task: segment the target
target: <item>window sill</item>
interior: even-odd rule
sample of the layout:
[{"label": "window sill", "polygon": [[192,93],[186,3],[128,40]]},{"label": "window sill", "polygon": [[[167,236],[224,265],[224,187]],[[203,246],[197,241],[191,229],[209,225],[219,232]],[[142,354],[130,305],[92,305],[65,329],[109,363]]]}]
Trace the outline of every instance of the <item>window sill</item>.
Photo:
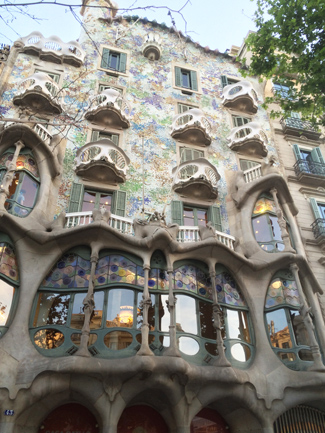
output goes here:
[{"label": "window sill", "polygon": [[200,91],[196,91],[191,89],[184,88],[182,87],[174,86],[173,85],[174,89],[180,90],[183,94],[191,96],[191,95],[196,94],[201,94],[201,92]]},{"label": "window sill", "polygon": [[98,70],[105,72],[108,75],[115,77],[122,76],[127,77],[128,75],[128,73],[126,72],[122,72],[114,70],[107,69],[99,67]]}]

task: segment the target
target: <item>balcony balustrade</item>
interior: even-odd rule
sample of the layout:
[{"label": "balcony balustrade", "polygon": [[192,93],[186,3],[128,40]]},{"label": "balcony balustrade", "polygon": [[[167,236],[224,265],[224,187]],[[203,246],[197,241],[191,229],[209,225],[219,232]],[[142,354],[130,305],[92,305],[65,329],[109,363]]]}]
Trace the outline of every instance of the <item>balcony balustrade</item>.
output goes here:
[{"label": "balcony balustrade", "polygon": [[103,139],[98,141],[89,143],[77,150],[75,161],[75,170],[77,175],[89,180],[94,181],[110,183],[120,183],[125,182],[127,168],[130,161],[125,152],[108,139]]},{"label": "balcony balustrade", "polygon": [[199,159],[184,162],[178,166],[174,168],[172,172],[174,176],[172,188],[176,192],[186,196],[200,198],[204,200],[217,198],[218,194],[217,183],[220,178],[219,174],[215,167],[204,158],[197,158]]},{"label": "balcony balustrade", "polygon": [[243,170],[244,178],[246,183],[250,183],[251,182],[262,177],[261,164],[259,164],[257,165],[244,171]]},{"label": "balcony balustrade", "polygon": [[123,128],[127,128],[130,126],[129,117],[131,111],[129,105],[126,100],[122,97],[121,93],[113,89],[106,89],[99,94],[92,98],[89,106],[85,114],[85,118],[89,121],[106,126],[114,127],[119,129]]},{"label": "balcony balustrade", "polygon": [[319,218],[318,218],[311,225],[314,236],[314,238],[318,240],[318,239],[323,238],[325,239],[325,219]]},{"label": "balcony balustrade", "polygon": [[280,121],[284,133],[287,134],[300,137],[300,136],[304,136],[309,139],[318,140],[321,134],[315,125],[308,121],[304,121],[298,118],[289,117],[291,118],[282,118]]},{"label": "balcony balustrade", "polygon": [[145,57],[152,61],[156,60],[160,60],[159,59],[161,55],[161,39],[160,37],[157,33],[151,32],[146,35],[143,46],[142,47],[142,52]]},{"label": "balcony balustrade", "polygon": [[325,164],[320,162],[309,161],[300,159],[295,163],[294,168],[295,174],[300,182],[303,182],[309,185],[320,187],[325,187]]},{"label": "balcony balustrade", "polygon": [[223,98],[223,105],[228,108],[235,109],[244,112],[252,114],[256,114],[258,107],[258,99],[257,94],[252,85],[249,81],[239,81],[239,82],[225,86],[223,89],[222,100]]},{"label": "balcony balustrade", "polygon": [[211,133],[211,125],[201,110],[194,108],[189,110],[174,117],[172,125],[171,136],[175,139],[180,141],[197,145],[208,145],[212,142]]},{"label": "balcony balustrade", "polygon": [[37,72],[25,79],[18,85],[17,94],[14,96],[13,101],[15,105],[26,106],[31,108],[38,112],[45,112],[53,114],[60,114],[63,110],[63,100],[65,93],[46,73],[41,72]]},{"label": "balcony balustrade", "polygon": [[269,142],[265,133],[257,122],[250,122],[246,124],[232,129],[230,134],[227,138],[230,142],[228,145],[232,151],[239,151],[244,153],[248,155],[256,155],[264,157],[267,155],[267,149],[266,144]]},{"label": "balcony balustrade", "polygon": [[36,31],[25,37],[18,40],[24,44],[22,51],[29,54],[38,56],[42,60],[60,64],[64,63],[79,67],[83,64],[84,60],[85,54],[78,42],[74,41],[64,43],[58,36],[51,36],[50,38],[46,38],[39,32]]}]

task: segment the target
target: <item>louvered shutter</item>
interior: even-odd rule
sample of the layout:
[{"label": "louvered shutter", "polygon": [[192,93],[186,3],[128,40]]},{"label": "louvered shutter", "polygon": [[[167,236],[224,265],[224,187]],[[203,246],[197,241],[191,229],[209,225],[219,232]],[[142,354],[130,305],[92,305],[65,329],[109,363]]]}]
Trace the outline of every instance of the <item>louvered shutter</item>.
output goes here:
[{"label": "louvered shutter", "polygon": [[222,232],[221,215],[220,208],[217,206],[210,206],[208,210],[208,221],[211,222],[216,230]]},{"label": "louvered shutter", "polygon": [[222,88],[223,88],[228,85],[228,81],[227,77],[223,75],[222,77],[221,75],[221,80]]},{"label": "louvered shutter", "polygon": [[119,63],[119,71],[125,73],[123,72],[127,72],[126,71],[127,55],[124,53],[120,53],[119,58],[120,62]]},{"label": "louvered shutter", "polygon": [[80,208],[81,202],[83,198],[83,191],[84,189],[83,184],[77,183],[73,183],[70,198],[69,206],[68,211],[69,213],[74,212],[78,212]]},{"label": "louvered shutter", "polygon": [[178,113],[180,114],[185,112],[189,110],[191,107],[188,106],[183,104],[178,104]]},{"label": "louvered shutter", "polygon": [[295,156],[297,160],[301,160],[302,158],[299,147],[297,144],[294,144],[292,145]]},{"label": "louvered shutter", "polygon": [[106,48],[103,48],[103,50],[101,62],[101,68],[105,68],[105,69],[109,68],[109,64],[110,50]]},{"label": "louvered shutter", "polygon": [[113,134],[111,135],[111,139],[116,146],[118,146],[119,142],[119,135]]},{"label": "louvered shutter", "polygon": [[111,210],[113,214],[124,217],[125,216],[126,200],[126,192],[124,191],[114,191],[113,195],[112,202]]},{"label": "louvered shutter", "polygon": [[99,131],[92,131],[91,140],[91,142],[94,142],[99,140]]},{"label": "louvered shutter", "polygon": [[315,218],[315,219],[322,218],[322,216],[319,210],[318,205],[316,199],[312,198],[310,198],[310,202]]},{"label": "louvered shutter", "polygon": [[190,71],[191,88],[192,90],[197,91],[198,91],[198,86],[197,75],[196,71]]},{"label": "louvered shutter", "polygon": [[191,159],[193,160],[203,157],[204,157],[204,152],[202,151],[197,150],[193,150],[192,153],[193,158]]},{"label": "louvered shutter", "polygon": [[311,155],[312,159],[314,162],[318,162],[324,164],[324,159],[319,148],[317,147],[311,151]]},{"label": "louvered shutter", "polygon": [[248,160],[240,160],[240,167],[242,171],[244,171],[254,167],[259,164],[257,162]]},{"label": "louvered shutter", "polygon": [[182,87],[182,81],[181,72],[181,68],[177,67],[175,67],[175,85],[179,87]]},{"label": "louvered shutter", "polygon": [[174,200],[171,203],[171,207],[172,219],[173,223],[175,223],[182,226],[183,224],[183,202]]}]

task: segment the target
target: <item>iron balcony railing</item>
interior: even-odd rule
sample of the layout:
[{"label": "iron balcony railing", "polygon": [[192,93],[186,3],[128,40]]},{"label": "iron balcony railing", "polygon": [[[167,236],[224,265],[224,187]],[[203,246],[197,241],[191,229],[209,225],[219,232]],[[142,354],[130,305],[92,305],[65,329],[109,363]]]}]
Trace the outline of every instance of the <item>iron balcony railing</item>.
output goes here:
[{"label": "iron balcony railing", "polygon": [[298,176],[303,173],[308,174],[321,176],[325,176],[325,164],[323,163],[300,159],[295,163],[294,168],[296,176]]},{"label": "iron balcony railing", "polygon": [[325,219],[319,218],[318,218],[311,225],[315,240],[322,236],[325,236]]},{"label": "iron balcony railing", "polygon": [[317,140],[321,134],[316,126],[311,122],[292,117],[286,118],[281,118],[280,122],[282,126],[284,133],[288,133],[297,136],[304,135],[308,138]]}]

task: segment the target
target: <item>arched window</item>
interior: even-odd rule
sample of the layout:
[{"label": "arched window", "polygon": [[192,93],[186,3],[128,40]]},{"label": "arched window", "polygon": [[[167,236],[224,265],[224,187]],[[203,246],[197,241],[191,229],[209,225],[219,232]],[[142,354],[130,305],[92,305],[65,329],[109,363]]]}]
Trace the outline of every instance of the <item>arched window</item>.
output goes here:
[{"label": "arched window", "polygon": [[323,433],[325,430],[325,412],[308,406],[300,405],[291,409],[290,409],[283,414],[275,421],[274,426],[274,433]]},{"label": "arched window", "polygon": [[[271,195],[264,193],[257,201],[254,208],[252,218],[252,223],[254,235],[256,240],[262,249],[268,252],[274,252],[283,251],[285,247],[282,237],[281,230],[278,219],[276,205]],[[290,229],[286,218],[285,220],[288,232],[290,233]]]},{"label": "arched window", "polygon": [[11,147],[2,154],[0,158],[0,182],[3,183],[5,174],[9,168],[10,164],[15,163],[16,168],[13,180],[8,188],[9,194],[4,206],[10,214],[20,217],[24,217],[28,216],[34,207],[36,201],[40,183],[40,179],[37,164],[31,150],[27,148],[21,148],[17,159],[15,156],[15,147]]},{"label": "arched window", "polygon": [[190,429],[190,433],[212,433],[210,432],[219,433],[229,433],[229,428],[224,420],[217,412],[213,410],[208,408],[204,408],[194,417],[191,423]]},{"label": "arched window", "polygon": [[155,410],[149,406],[143,405],[137,405],[126,408],[123,412],[118,423],[117,428],[117,433],[133,432],[146,433],[144,432],[157,433],[168,433],[169,430],[164,420],[160,414]]},{"label": "arched window", "polygon": [[5,333],[8,328],[13,315],[14,306],[16,302],[17,296],[16,292],[19,284],[19,277],[16,257],[10,241],[6,235],[0,234],[0,337]]},{"label": "arched window", "polygon": [[299,311],[301,304],[297,287],[292,273],[288,270],[281,270],[276,273],[269,286],[266,298],[265,308],[267,332],[271,346],[276,354],[286,366],[294,370],[304,370],[314,363],[313,361],[308,334]]}]

